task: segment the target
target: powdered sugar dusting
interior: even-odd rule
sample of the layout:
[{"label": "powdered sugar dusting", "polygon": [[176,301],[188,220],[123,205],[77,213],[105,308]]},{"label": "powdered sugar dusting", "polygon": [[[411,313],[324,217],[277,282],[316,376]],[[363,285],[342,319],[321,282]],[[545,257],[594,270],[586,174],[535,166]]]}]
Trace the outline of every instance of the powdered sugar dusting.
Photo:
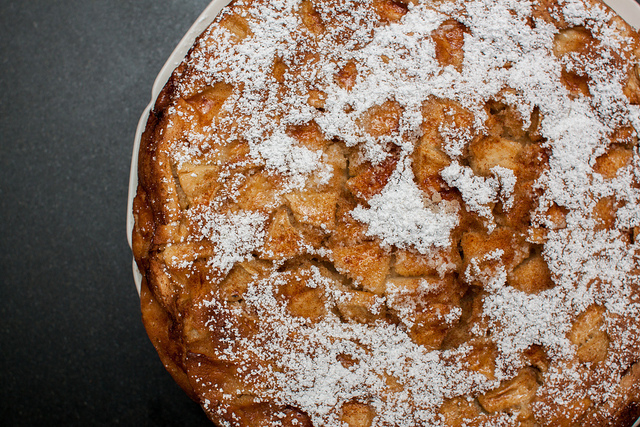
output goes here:
[{"label": "powdered sugar dusting", "polygon": [[247,259],[251,252],[262,247],[265,235],[264,228],[266,218],[263,214],[249,212],[245,213],[226,215],[204,208],[191,212],[191,219],[198,227],[199,235],[214,244],[215,253],[208,261],[209,265],[217,267],[224,275],[232,268],[235,263]]},{"label": "powdered sugar dusting", "polygon": [[[342,425],[334,408],[354,399],[370,404],[376,411],[378,425],[410,425],[439,422],[433,411],[446,398],[479,387],[490,387],[492,383],[481,374],[470,372],[463,361],[469,351],[467,347],[443,352],[429,352],[417,345],[398,327],[382,323],[376,324],[375,328],[355,323],[346,324],[330,312],[319,322],[311,324],[300,318],[292,317],[277,297],[278,289],[291,280],[284,274],[275,272],[265,279],[250,285],[245,299],[263,321],[260,332],[248,339],[230,344],[223,357],[240,364],[256,357],[270,362],[258,376],[272,379],[258,385],[266,395],[284,404],[293,404],[308,413],[315,425]],[[336,303],[331,299],[333,282],[325,278],[314,286],[323,289],[328,298],[325,304],[330,308]],[[345,365],[335,362],[346,358],[356,363]],[[390,386],[389,377],[399,384],[397,390]],[[304,276],[309,273],[300,270],[299,275]]]},{"label": "powdered sugar dusting", "polygon": [[475,176],[471,168],[461,166],[457,163],[453,163],[444,169],[441,174],[447,184],[458,189],[461,193],[463,199],[468,209],[475,212],[488,219],[493,219],[492,208],[489,204],[496,202],[499,186],[498,180],[490,178]]},{"label": "powdered sugar dusting", "polygon": [[441,176],[449,186],[457,188],[460,192],[465,203],[466,208],[477,213],[488,220],[487,227],[491,230],[495,229],[495,224],[492,212],[494,204],[499,201],[503,203],[503,208],[507,211],[513,207],[513,192],[517,179],[513,172],[509,169],[499,166],[492,167],[492,173],[496,176],[487,178],[475,175],[472,169],[466,166],[462,166],[456,161],[442,170]]},{"label": "powdered sugar dusting", "polygon": [[370,209],[359,206],[350,213],[353,218],[368,225],[367,234],[381,238],[382,243],[389,246],[393,245],[404,248],[414,248],[420,252],[425,254],[435,247],[445,247],[450,245],[449,235],[458,222],[454,206],[447,206],[443,203],[438,207],[425,208],[424,196],[416,185],[410,165],[409,158],[399,163],[384,190],[369,201]]},{"label": "powdered sugar dusting", "polygon": [[[241,302],[228,301],[216,287],[200,304],[222,317],[259,319],[250,337],[235,335],[233,321],[221,328],[212,320],[210,330],[225,335],[221,360],[240,368],[255,400],[299,408],[317,425],[344,426],[339,414],[346,403],[360,402],[373,410],[372,426],[445,425],[439,408],[452,397],[473,399],[513,378],[528,363],[525,354],[538,345],[551,362],[547,372],[535,364],[543,384],[535,385],[533,406],[544,415],[555,405],[568,405],[586,389],[593,402],[605,401],[596,391],[612,388],[634,360],[630,349],[640,341],[640,333],[627,324],[637,316],[640,248],[636,227],[640,227],[640,155],[636,144],[640,110],[630,102],[628,81],[637,60],[631,53],[638,46],[600,4],[574,0],[561,0],[547,11],[532,0],[486,0],[402,3],[403,18],[382,20],[373,3],[362,1],[311,2],[315,15],[302,19],[299,0],[275,0],[267,2],[236,1],[200,39],[177,83],[179,95],[189,100],[203,88],[223,82],[233,86],[212,123],[196,130],[194,125],[172,138],[174,163],[219,166],[222,174],[268,172],[265,187],[277,194],[264,205],[240,208],[239,189],[244,177],[228,192],[184,209],[196,239],[209,241],[215,249],[206,263],[221,272],[219,281],[236,266],[254,263],[267,238],[284,243],[293,236],[326,243],[341,206],[316,206],[304,214],[279,199],[290,192],[312,188],[314,194],[328,194],[324,186],[342,178],[324,148],[329,141],[374,168],[394,156],[397,165],[378,193],[350,205],[348,215],[362,226],[366,241],[383,249],[376,260],[382,291],[377,295],[350,288],[354,274],[341,278],[358,256],[347,257],[344,268],[327,268],[330,250],[304,243],[315,264],[297,268],[292,260],[300,251],[279,258],[272,250],[264,264],[246,269]],[[390,278],[437,274],[426,267],[438,251],[449,252],[459,280],[465,287],[448,311],[432,322],[447,332],[469,321],[466,343],[453,345],[455,334],[442,334],[447,350],[416,344],[413,333],[423,309],[411,300],[434,290],[394,287]],[[586,368],[572,334],[580,315],[593,307],[602,307],[608,350],[597,375]],[[434,100],[449,100],[474,117],[468,126],[426,122],[423,109]],[[462,61],[446,63],[436,32],[455,24],[460,37]],[[504,136],[495,126],[494,104],[518,119],[519,132]],[[497,351],[485,373],[470,362],[478,342]],[[519,411],[512,406],[505,412],[481,415],[489,426],[514,425]],[[167,114],[178,124],[200,121],[196,107],[170,107]],[[478,256],[458,252],[459,236],[473,232]],[[513,151],[497,154],[477,148],[491,135]],[[588,55],[561,42],[573,30],[589,49]],[[224,416],[233,395],[205,404],[210,411]],[[499,248],[481,246],[505,230],[511,230],[512,239]],[[320,141],[300,138],[295,126],[316,125]],[[534,285],[548,274],[550,287],[530,293],[519,289]],[[480,302],[467,311],[458,302],[466,292]],[[234,164],[224,164],[223,155],[237,146],[246,143],[247,151],[234,151]],[[405,250],[415,257],[402,266],[396,251]],[[295,315],[298,306],[316,309],[313,317]],[[322,220],[322,231],[314,230],[309,211]],[[415,161],[428,143],[431,157]],[[239,205],[221,212],[229,198]],[[473,150],[485,163],[469,161]],[[357,166],[344,166],[346,180]],[[314,296],[300,302],[289,294]],[[625,319],[624,334],[614,319]],[[272,210],[284,211],[278,224]],[[288,293],[299,281],[304,289]],[[528,164],[538,164],[534,178]],[[522,206],[531,216],[519,218]],[[299,219],[305,226],[291,231]]]},{"label": "powdered sugar dusting", "polygon": [[300,188],[304,187],[305,179],[308,175],[322,167],[321,161],[322,155],[322,151],[312,151],[304,147],[298,145],[294,139],[281,132],[276,133],[262,140],[258,143],[251,144],[251,154],[263,161],[267,169],[278,172],[286,176],[291,180],[289,184],[289,188]]}]

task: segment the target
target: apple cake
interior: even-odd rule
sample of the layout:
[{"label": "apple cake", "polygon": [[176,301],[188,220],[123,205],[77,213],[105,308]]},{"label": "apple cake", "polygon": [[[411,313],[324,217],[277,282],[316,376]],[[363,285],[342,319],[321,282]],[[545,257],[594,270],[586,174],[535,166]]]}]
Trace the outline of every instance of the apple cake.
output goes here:
[{"label": "apple cake", "polygon": [[133,250],[142,276],[141,306],[145,327],[167,370],[218,426],[630,426],[640,414],[640,163],[637,132],[640,127],[640,40],[636,32],[598,0],[237,0],[228,5],[199,38],[158,97],[140,144]]}]

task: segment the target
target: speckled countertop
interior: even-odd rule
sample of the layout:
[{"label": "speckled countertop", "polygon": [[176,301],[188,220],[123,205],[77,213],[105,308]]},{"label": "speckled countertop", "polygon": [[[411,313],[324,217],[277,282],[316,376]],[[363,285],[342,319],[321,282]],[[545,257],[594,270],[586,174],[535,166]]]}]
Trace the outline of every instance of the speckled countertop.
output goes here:
[{"label": "speckled countertop", "polygon": [[0,420],[7,426],[60,425],[190,426],[209,425],[199,406],[191,402],[164,369],[142,327],[131,269],[131,253],[124,234],[129,169],[133,139],[139,116],[150,99],[151,86],[162,65],[193,21],[208,4],[208,0],[148,0],[96,2],[73,0],[53,1],[33,0],[29,1],[0,0],[0,353]]}]

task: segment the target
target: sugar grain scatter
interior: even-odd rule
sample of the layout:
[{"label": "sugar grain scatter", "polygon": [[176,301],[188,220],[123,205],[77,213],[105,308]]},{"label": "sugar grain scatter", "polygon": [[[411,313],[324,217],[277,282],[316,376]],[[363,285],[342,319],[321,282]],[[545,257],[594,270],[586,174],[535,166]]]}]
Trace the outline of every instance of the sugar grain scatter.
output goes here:
[{"label": "sugar grain scatter", "polygon": [[[545,3],[508,0],[431,1],[289,0],[259,1],[238,0],[222,12],[200,38],[171,81],[166,103],[155,127],[151,173],[140,194],[138,263],[149,275],[149,291],[162,314],[179,343],[169,348],[163,335],[154,341],[162,354],[180,359],[173,368],[200,398],[209,416],[222,425],[245,425],[253,413],[267,425],[379,426],[452,425],[553,425],[557,423],[593,423],[623,405],[631,392],[619,384],[639,379],[640,331],[637,322],[640,304],[640,157],[637,141],[640,114],[639,37],[608,9],[596,1],[566,0]],[[143,223],[147,210],[160,226]]]}]

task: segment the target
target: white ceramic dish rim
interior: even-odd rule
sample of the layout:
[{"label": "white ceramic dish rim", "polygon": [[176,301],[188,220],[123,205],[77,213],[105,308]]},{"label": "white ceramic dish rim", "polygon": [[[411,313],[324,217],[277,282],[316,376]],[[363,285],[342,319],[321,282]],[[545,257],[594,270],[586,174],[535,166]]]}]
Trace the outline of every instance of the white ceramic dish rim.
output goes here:
[{"label": "white ceramic dish rim", "polygon": [[[164,65],[153,84],[151,100],[141,115],[135,136],[130,174],[128,197],[126,229],[129,246],[132,246],[132,234],[134,222],[133,211],[133,200],[135,196],[138,183],[137,169],[138,159],[138,154],[141,138],[146,126],[149,114],[158,96],[173,72],[185,57],[196,39],[216,17],[222,8],[228,4],[231,0],[213,0],[202,13],[187,32]],[[636,29],[640,28],[640,5],[634,0],[604,0],[607,4]],[[133,264],[133,272],[135,284],[139,294],[142,278],[134,259]],[[640,421],[632,427],[640,426]]]}]

